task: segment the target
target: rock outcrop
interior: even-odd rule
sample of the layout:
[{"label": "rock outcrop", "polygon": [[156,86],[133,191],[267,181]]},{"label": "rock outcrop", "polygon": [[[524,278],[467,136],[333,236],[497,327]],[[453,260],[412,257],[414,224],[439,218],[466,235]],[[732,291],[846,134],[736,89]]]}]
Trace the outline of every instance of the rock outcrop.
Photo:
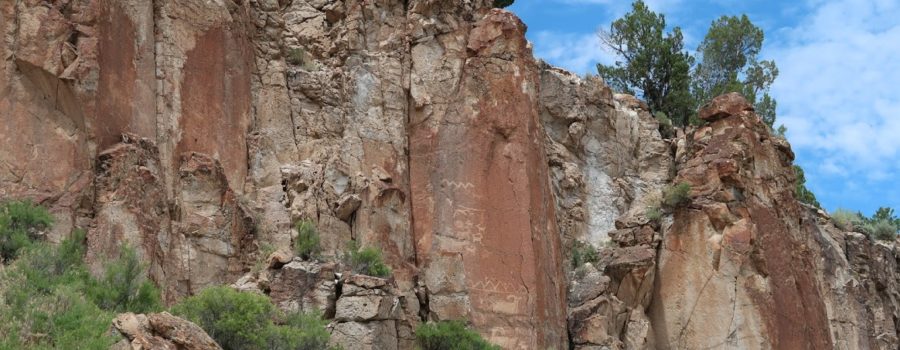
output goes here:
[{"label": "rock outcrop", "polygon": [[[698,112],[707,125],[663,137],[646,104],[631,96],[615,93],[598,77],[582,78],[533,59],[522,21],[484,0],[246,0],[242,1],[134,0],[20,0],[0,2],[0,198],[29,198],[51,209],[58,223],[48,237],[56,242],[76,228],[87,229],[87,260],[95,268],[125,244],[135,247],[168,304],[219,283],[268,296],[283,310],[324,310],[335,344],[348,349],[411,349],[417,324],[462,318],[489,340],[507,349],[772,348],[896,349],[900,343],[900,279],[897,246],[833,227],[826,215],[797,202],[794,196],[793,154],[786,140],[773,136],[741,96],[723,95]],[[178,339],[191,338],[197,348],[215,348],[192,327],[159,315],[130,315],[116,324],[132,346],[190,348]],[[394,273],[387,280],[348,274],[336,263],[349,241],[380,248]],[[289,254],[298,220],[313,222],[321,238],[322,262],[304,261]],[[689,201],[674,208],[661,205],[664,189],[679,182],[690,185]],[[591,264],[572,266],[572,250],[587,245],[599,250]],[[154,317],[171,324],[156,327]]]},{"label": "rock outcrop", "polygon": [[833,347],[823,298],[814,272],[816,256],[811,250],[814,225],[804,227],[803,221],[809,220],[809,212],[794,199],[793,154],[784,140],[772,136],[747,102],[736,93],[718,97],[700,111],[700,116],[712,121],[687,137],[684,163],[680,166],[676,182],[691,184],[691,204],[675,210],[673,224],[664,231],[658,264],[659,279],[653,298],[664,302],[654,303],[650,310],[659,348],[685,348],[731,346],[741,348],[801,348],[820,349]]},{"label": "rock outcrop", "polygon": [[148,349],[171,350],[218,350],[222,349],[202,328],[191,322],[172,315],[166,312],[145,315],[141,314],[126,313],[117,316],[113,323],[115,330],[126,338],[113,345],[111,349],[122,350],[141,350]]},{"label": "rock outcrop", "polygon": [[[495,343],[507,348],[536,348],[559,347],[565,344],[564,307],[564,279],[559,262],[562,256],[547,168],[529,166],[533,164],[547,164],[542,144],[543,132],[538,119],[539,72],[524,38],[524,25],[510,13],[495,10],[487,13],[470,28],[460,28],[458,33],[441,34],[440,41],[420,43],[413,47],[413,80],[422,80],[411,93],[415,107],[410,116],[410,173],[417,263],[422,269],[422,281],[428,294],[428,320],[467,319],[480,326]],[[451,67],[461,72],[451,82],[441,79]],[[445,67],[429,65],[443,50]]]}]

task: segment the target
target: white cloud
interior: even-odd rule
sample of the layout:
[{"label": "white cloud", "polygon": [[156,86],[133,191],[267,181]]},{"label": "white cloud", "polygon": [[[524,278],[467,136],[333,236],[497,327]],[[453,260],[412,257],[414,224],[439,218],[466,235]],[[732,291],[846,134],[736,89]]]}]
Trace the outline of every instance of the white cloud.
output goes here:
[{"label": "white cloud", "polygon": [[766,48],[765,56],[775,59],[781,72],[773,87],[773,92],[779,103],[779,120],[787,125],[789,138],[796,149],[813,154],[817,160],[816,168],[806,170],[834,176],[851,177],[875,181],[888,180],[900,173],[900,90],[896,87],[900,77],[900,69],[896,69],[900,51],[900,3],[893,1],[842,0],[825,3],[813,0],[811,14],[796,26],[780,32],[784,37],[773,46]]},{"label": "white cloud", "polygon": [[534,38],[534,55],[543,59],[552,65],[558,66],[579,74],[596,73],[596,63],[610,64],[614,59],[612,54],[603,47],[596,33],[584,34],[565,33],[549,31],[537,32]]},{"label": "white cloud", "polygon": [[[616,0],[553,0],[556,2],[571,5],[604,5],[609,12],[617,18],[631,9],[632,1]],[[668,13],[674,10],[678,10],[683,0],[644,0],[645,4],[653,11],[660,13]]]},{"label": "white cloud", "polygon": [[[558,66],[579,74],[596,73],[596,63],[612,64],[615,60],[615,55],[604,47],[597,36],[596,31],[591,33],[551,31],[539,31],[532,38],[535,46],[534,55],[553,65]],[[595,6],[604,13],[598,17],[601,27],[607,28],[614,19],[619,18],[631,10],[632,2],[619,0],[551,0],[558,3],[569,5]],[[683,0],[643,0],[652,11],[668,14],[683,10]],[[694,47],[698,41],[697,35],[686,28],[682,28],[682,32],[687,47]],[[671,25],[673,21],[667,16],[667,23]]]}]

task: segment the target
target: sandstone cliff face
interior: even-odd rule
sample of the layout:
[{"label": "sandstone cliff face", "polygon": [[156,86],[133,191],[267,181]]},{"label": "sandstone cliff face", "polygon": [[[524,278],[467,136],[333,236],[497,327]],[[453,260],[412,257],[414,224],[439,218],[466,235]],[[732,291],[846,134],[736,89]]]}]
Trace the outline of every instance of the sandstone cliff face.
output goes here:
[{"label": "sandstone cliff face", "polygon": [[[88,260],[99,264],[125,243],[135,246],[170,303],[215,283],[267,294],[283,309],[321,308],[332,319],[334,340],[349,349],[411,349],[415,325],[427,320],[466,319],[491,341],[509,349],[584,348],[794,348],[891,349],[899,346],[900,302],[896,247],[835,229],[825,217],[793,199],[792,152],[785,141],[772,136],[739,96],[722,96],[700,114],[711,123],[664,140],[646,106],[634,97],[614,93],[597,77],[582,78],[534,60],[524,36],[525,25],[507,11],[490,9],[490,1],[292,0],[199,1],[177,0],[19,0],[0,2],[0,198],[31,198],[51,208],[59,223],[49,239],[58,240],[77,226],[88,230]],[[348,241],[381,248],[394,272],[389,281],[342,274],[334,264],[305,262],[289,256],[293,222],[311,219],[322,236],[325,261],[338,256]],[[666,211],[659,220],[646,215],[669,183],[691,184],[690,205]],[[587,266],[571,268],[568,257],[577,240],[600,248],[599,260]],[[281,249],[261,272],[252,268],[266,245]]]}]

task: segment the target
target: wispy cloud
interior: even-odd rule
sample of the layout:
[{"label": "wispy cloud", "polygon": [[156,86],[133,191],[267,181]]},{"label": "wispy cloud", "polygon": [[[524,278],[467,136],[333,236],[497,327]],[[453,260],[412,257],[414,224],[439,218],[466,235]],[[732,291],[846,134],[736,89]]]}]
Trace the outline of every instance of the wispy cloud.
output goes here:
[{"label": "wispy cloud", "polygon": [[[596,73],[596,63],[612,64],[615,60],[615,56],[604,47],[597,36],[597,32],[601,27],[607,28],[614,19],[619,18],[631,10],[632,1],[610,0],[550,0],[561,6],[568,6],[578,8],[585,7],[584,11],[598,14],[594,18],[598,26],[592,33],[578,32],[550,31],[544,30],[528,36],[534,41],[536,56],[545,60],[552,64],[580,74],[589,73]],[[658,13],[664,13],[668,15],[683,12],[682,0],[644,0],[648,7]],[[683,33],[687,47],[694,47],[699,40],[692,28],[682,28]],[[673,25],[673,20],[666,20],[668,24]],[[529,3],[533,7],[536,3]]]},{"label": "wispy cloud", "polygon": [[[555,2],[567,5],[602,5],[604,10],[615,18],[617,18],[631,10],[632,1],[616,0],[551,0]],[[660,13],[670,13],[679,10],[684,0],[644,0],[645,4],[653,11]]]},{"label": "wispy cloud", "polygon": [[[827,191],[825,183],[851,179],[864,182],[874,188],[895,187],[900,171],[900,90],[896,87],[900,77],[900,69],[896,69],[900,51],[900,3],[893,1],[874,1],[843,0],[830,2],[812,1],[811,13],[796,26],[782,31],[783,36],[773,45],[766,48],[765,55],[776,60],[781,72],[772,90],[779,102],[780,121],[788,127],[788,136],[798,153],[807,155],[808,177],[823,184],[820,192]],[[896,206],[898,199],[886,197],[883,203]],[[820,193],[826,197],[833,194]]]},{"label": "wispy cloud", "polygon": [[549,31],[542,31],[535,34],[534,47],[535,55],[555,65],[579,74],[596,73],[596,63],[602,63],[609,64],[614,60],[613,55],[602,46],[598,36],[594,33],[585,34],[565,33]]}]

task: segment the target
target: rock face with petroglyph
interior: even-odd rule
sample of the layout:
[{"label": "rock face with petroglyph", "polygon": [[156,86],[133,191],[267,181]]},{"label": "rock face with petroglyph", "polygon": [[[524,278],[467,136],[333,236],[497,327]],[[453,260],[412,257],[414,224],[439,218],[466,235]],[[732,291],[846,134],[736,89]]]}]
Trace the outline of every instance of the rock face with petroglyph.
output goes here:
[{"label": "rock face with petroglyph", "polygon": [[[295,0],[194,1],[182,0],[20,0],[0,2],[0,198],[30,198],[50,208],[58,222],[48,239],[58,241],[77,227],[88,231],[87,260],[96,264],[115,254],[123,242],[135,247],[169,303],[212,285],[229,284],[246,291],[264,293],[284,309],[322,309],[333,321],[333,339],[346,347],[412,349],[415,326],[426,321],[464,319],[489,340],[507,349],[584,348],[897,348],[900,301],[896,246],[835,229],[826,216],[794,200],[790,145],[770,133],[738,95],[723,96],[699,113],[709,124],[664,138],[645,104],[631,96],[614,93],[599,77],[582,78],[533,59],[524,24],[509,12],[491,8],[491,1]],[[340,274],[338,258],[348,241],[381,248],[394,274],[387,280]],[[290,254],[295,221],[312,220],[321,236],[322,262],[301,261]],[[682,182],[692,185],[688,203],[658,210],[665,187]],[[588,244],[600,250],[591,265],[571,266],[573,250]]]}]

